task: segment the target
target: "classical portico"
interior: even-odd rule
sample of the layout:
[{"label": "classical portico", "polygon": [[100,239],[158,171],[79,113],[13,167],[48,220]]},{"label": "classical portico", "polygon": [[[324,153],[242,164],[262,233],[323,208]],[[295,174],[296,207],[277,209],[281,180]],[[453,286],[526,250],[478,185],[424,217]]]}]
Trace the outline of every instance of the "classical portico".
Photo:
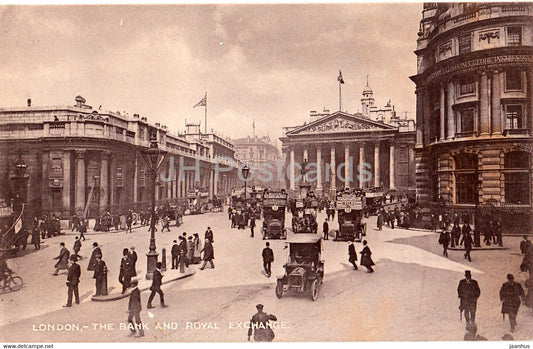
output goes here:
[{"label": "classical portico", "polygon": [[[339,111],[331,114],[322,115],[309,123],[295,127],[285,128],[285,136],[281,138],[283,152],[287,153],[286,173],[289,190],[295,193],[301,178],[301,167],[306,159],[308,163],[306,180],[313,184],[314,190],[320,195],[332,196],[339,189],[350,187],[367,188],[377,186],[382,186],[386,189],[392,188],[399,184],[394,169],[399,164],[395,163],[397,157],[395,153],[399,149],[398,145],[402,143],[401,150],[407,150],[414,145],[414,132],[411,137],[402,137],[398,128],[381,122],[373,121],[359,114],[351,114]],[[400,179],[401,187],[410,187],[409,175],[410,163],[408,162],[405,167],[403,175],[408,177]]]}]

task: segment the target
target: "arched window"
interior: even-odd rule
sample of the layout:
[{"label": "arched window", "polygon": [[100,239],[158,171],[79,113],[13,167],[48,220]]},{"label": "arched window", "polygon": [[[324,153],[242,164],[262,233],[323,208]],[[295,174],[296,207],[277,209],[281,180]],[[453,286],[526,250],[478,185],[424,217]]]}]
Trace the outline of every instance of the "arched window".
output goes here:
[{"label": "arched window", "polygon": [[530,164],[530,155],[525,151],[514,151],[505,154],[504,161],[505,194],[505,203],[522,204],[529,204],[530,200],[530,176],[529,172]]},{"label": "arched window", "polygon": [[475,204],[477,199],[477,177],[476,179],[478,164],[478,159],[477,154],[472,154],[467,153],[463,154],[459,154],[455,156],[456,191],[456,204]]}]

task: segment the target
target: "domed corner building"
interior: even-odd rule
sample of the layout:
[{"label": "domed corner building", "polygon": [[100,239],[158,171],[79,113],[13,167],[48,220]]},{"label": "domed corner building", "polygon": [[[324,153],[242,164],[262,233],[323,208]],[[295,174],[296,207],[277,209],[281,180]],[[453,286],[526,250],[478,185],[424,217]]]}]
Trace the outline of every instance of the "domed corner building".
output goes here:
[{"label": "domed corner building", "polygon": [[532,109],[533,85],[533,3],[424,3],[417,43],[417,75],[410,77],[416,84],[417,103],[415,156],[417,197],[419,201],[439,202],[444,206],[456,212],[466,211],[479,217],[487,216],[500,217],[504,233],[532,233],[532,187],[533,113]]}]

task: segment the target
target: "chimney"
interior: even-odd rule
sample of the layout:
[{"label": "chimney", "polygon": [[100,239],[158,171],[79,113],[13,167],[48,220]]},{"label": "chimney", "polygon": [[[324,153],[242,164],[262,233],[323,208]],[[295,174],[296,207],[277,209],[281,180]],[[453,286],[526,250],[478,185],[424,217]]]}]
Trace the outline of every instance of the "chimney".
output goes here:
[{"label": "chimney", "polygon": [[160,127],[160,123],[155,123],[155,127],[159,128]]},{"label": "chimney", "polygon": [[167,130],[167,126],[166,125],[162,125],[161,127],[163,130]]},{"label": "chimney", "polygon": [[31,107],[31,99],[28,98],[27,101],[27,106],[30,107]]},{"label": "chimney", "polygon": [[147,122],[147,117],[141,117],[141,121]]},{"label": "chimney", "polygon": [[133,118],[135,119],[139,119],[139,114],[133,114]]}]

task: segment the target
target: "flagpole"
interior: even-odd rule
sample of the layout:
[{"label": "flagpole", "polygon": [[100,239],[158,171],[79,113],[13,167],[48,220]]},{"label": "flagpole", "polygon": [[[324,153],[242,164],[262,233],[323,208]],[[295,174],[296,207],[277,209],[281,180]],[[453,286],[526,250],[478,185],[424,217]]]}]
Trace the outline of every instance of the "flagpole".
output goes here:
[{"label": "flagpole", "polygon": [[340,80],[339,83],[339,111],[342,111],[342,100],[341,85],[342,85]]},{"label": "flagpole", "polygon": [[205,109],[204,126],[205,132],[207,135],[207,100],[206,96],[207,98],[207,92],[205,95]]}]

